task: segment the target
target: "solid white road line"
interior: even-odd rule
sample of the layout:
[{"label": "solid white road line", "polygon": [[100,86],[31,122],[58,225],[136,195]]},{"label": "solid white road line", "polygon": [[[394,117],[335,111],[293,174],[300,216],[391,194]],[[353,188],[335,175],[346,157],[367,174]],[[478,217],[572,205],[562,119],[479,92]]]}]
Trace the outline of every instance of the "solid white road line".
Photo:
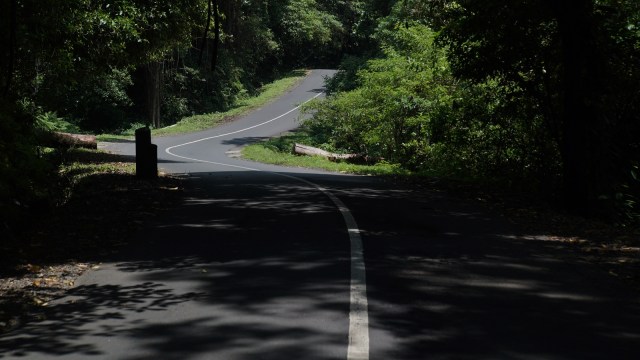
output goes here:
[{"label": "solid white road line", "polygon": [[[168,154],[186,160],[258,172],[265,172],[293,179],[307,184],[317,189],[327,196],[339,210],[346,224],[350,241],[351,260],[350,265],[350,304],[347,360],[369,360],[369,340],[368,307],[366,280],[366,271],[363,250],[363,246],[359,228],[351,212],[341,200],[327,189],[305,179],[285,174],[241,166],[192,158],[174,154],[171,150],[180,147],[212,139],[235,134],[267,124],[285,116],[298,109],[300,105],[291,110],[270,120],[247,128],[224,134],[204,138],[170,147],[164,151]],[[321,93],[304,102],[303,104],[323,94]]]},{"label": "solid white road line", "polygon": [[350,240],[351,250],[351,260],[350,269],[351,273],[350,288],[349,338],[347,360],[369,360],[368,305],[366,283],[366,271],[363,253],[363,246],[359,228],[351,212],[343,202],[336,196],[326,189],[316,184],[301,178],[285,175],[286,176],[306,183],[313,186],[325,194],[336,206],[339,210],[346,224]]},{"label": "solid white road line", "polygon": [[217,135],[200,139],[182,144],[177,145],[164,149],[167,154],[179,157],[181,157],[172,153],[171,150],[180,147],[200,142],[222,137],[239,133],[259,127],[277,120],[297,110],[303,105],[316,98],[322,95],[324,93],[320,93],[305,101],[301,104],[295,107],[287,112],[269,120],[246,128],[231,132]]}]

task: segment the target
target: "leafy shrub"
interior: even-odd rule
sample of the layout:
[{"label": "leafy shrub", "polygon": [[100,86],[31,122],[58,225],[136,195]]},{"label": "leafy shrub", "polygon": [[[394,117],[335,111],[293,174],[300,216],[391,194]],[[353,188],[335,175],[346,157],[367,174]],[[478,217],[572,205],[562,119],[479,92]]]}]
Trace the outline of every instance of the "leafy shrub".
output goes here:
[{"label": "leafy shrub", "polygon": [[77,133],[81,131],[78,126],[67,121],[63,118],[58,116],[56,112],[47,111],[36,116],[36,127],[40,128],[46,131],[57,131],[62,132]]},{"label": "leafy shrub", "polygon": [[143,123],[137,122],[133,122],[135,123],[128,124],[130,125],[126,128],[120,131],[120,135],[130,136],[134,136],[137,129],[142,128],[149,125]]},{"label": "leafy shrub", "polygon": [[358,71],[364,68],[367,63],[367,57],[353,56],[346,56],[342,61],[336,74],[326,81],[326,93],[329,95],[342,91],[347,91],[354,90],[358,85]]},{"label": "leafy shrub", "polygon": [[516,85],[505,86],[503,82],[491,79],[481,84],[476,85],[455,79],[451,73],[447,58],[447,49],[434,44],[435,33],[424,25],[413,23],[408,26],[381,29],[378,34],[383,52],[383,57],[367,61],[362,67],[355,59],[348,59],[345,68],[361,67],[352,78],[347,78],[349,71],[333,82],[336,89],[355,87],[350,90],[336,92],[325,101],[312,103],[306,110],[314,113],[313,117],[304,123],[314,140],[324,148],[364,154],[399,164],[410,170],[421,170],[468,177],[501,177],[515,184],[523,182],[537,186],[548,180],[557,179],[559,162],[557,147],[544,125],[543,118],[536,113],[536,104],[527,98]]},{"label": "leafy shrub", "polygon": [[9,104],[5,101],[0,101],[0,220],[0,239],[7,239],[11,236],[9,231],[15,226],[21,226],[20,221],[26,220],[27,210],[46,205],[49,195],[52,166],[39,155],[36,138],[33,129],[36,120],[29,111],[34,108],[26,108]]},{"label": "leafy shrub", "polygon": [[190,115],[191,111],[189,107],[189,102],[187,98],[174,95],[175,94],[169,94],[163,98],[161,106],[162,121],[166,124],[174,124],[185,116]]},{"label": "leafy shrub", "polygon": [[[412,167],[418,166],[422,160],[419,155],[419,149],[430,143],[429,123],[451,99],[447,87],[452,80],[447,71],[445,52],[433,46],[434,32],[423,26],[415,25],[408,28],[399,27],[393,39],[383,46],[385,58],[368,61],[366,67],[358,72],[356,81],[359,85],[356,89],[337,94],[324,105],[314,108],[316,114],[307,124],[313,132],[326,134],[328,140],[337,148],[363,153],[376,157],[380,157]],[[410,50],[395,47],[399,43],[407,43]]]}]

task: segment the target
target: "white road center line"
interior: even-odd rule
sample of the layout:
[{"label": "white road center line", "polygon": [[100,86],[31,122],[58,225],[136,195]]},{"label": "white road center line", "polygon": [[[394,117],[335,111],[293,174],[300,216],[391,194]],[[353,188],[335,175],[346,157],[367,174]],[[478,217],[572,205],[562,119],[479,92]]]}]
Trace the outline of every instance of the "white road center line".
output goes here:
[{"label": "white road center line", "polygon": [[231,132],[208,137],[203,138],[193,141],[169,147],[165,149],[166,153],[173,156],[180,157],[180,156],[173,154],[170,150],[180,147],[200,142],[222,137],[239,133],[259,127],[275,121],[299,109],[303,105],[318,97],[324,93],[320,93],[305,101],[301,104],[295,107],[287,112],[269,120],[252,126]]},{"label": "white road center line", "polygon": [[[302,178],[280,173],[267,171],[241,166],[186,157],[172,153],[173,149],[208,140],[235,134],[245,131],[270,123],[287,115],[300,108],[300,105],[272,119],[250,127],[227,133],[204,138],[170,147],[164,150],[169,155],[186,160],[258,172],[264,172],[293,179],[307,184],[315,188],[327,196],[334,204],[342,215],[346,225],[350,242],[351,259],[350,264],[350,301],[349,328],[347,360],[369,360],[369,333],[368,306],[366,282],[366,271],[363,250],[363,246],[359,228],[350,210],[341,200],[326,188]],[[321,93],[303,103],[308,102],[323,94]]]}]

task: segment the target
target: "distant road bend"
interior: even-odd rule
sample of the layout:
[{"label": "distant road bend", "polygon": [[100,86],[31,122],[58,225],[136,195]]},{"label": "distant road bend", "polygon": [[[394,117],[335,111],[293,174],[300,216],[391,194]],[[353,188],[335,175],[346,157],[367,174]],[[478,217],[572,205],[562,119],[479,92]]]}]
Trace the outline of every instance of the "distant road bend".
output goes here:
[{"label": "distant road bend", "polygon": [[[295,120],[299,118],[299,108],[304,104],[323,95],[323,84],[317,82],[318,76],[322,79],[333,74],[333,71],[316,71],[301,87],[305,86],[311,90],[297,88],[294,93],[304,96],[304,92],[311,93],[308,98],[298,105],[287,100],[285,104],[276,103],[278,109],[284,106],[281,111],[285,111],[265,121],[262,115],[254,117],[259,120],[244,124],[238,128],[233,128],[214,134],[167,147],[165,153],[179,159],[242,170],[255,171],[270,171],[255,168],[255,163],[250,167],[230,163],[228,159],[221,159],[225,162],[214,161],[220,157],[214,155],[228,154],[233,150],[227,149],[230,138],[242,144],[250,143],[241,140],[249,135],[249,139],[267,138],[274,135],[274,130],[282,131],[284,125],[284,130],[293,130],[298,124],[291,123],[291,119]],[[357,224],[351,213],[344,203],[329,191],[321,186],[299,177],[281,173],[282,169],[272,169],[273,173],[311,186],[326,195],[334,204],[344,219],[349,237],[351,253],[350,308],[349,318],[348,359],[368,359],[368,352],[369,348],[365,266],[362,251],[362,242]],[[206,144],[200,153],[190,148],[195,146],[199,147],[200,143]],[[179,155],[181,150],[190,156]]]},{"label": "distant road bend", "polygon": [[[382,179],[260,164],[232,157],[244,145],[286,132],[298,126],[299,104],[323,96],[323,77],[333,75],[333,70],[313,70],[300,84],[276,101],[237,120],[203,132],[152,139],[158,145],[159,165],[167,172],[187,174],[189,189],[183,204],[166,216],[157,219],[138,235],[136,245],[94,271],[87,272],[67,296],[50,304],[42,317],[0,338],[0,359],[259,359],[640,359],[640,308],[637,297],[584,263],[563,260],[562,252],[540,234],[522,234],[504,219],[479,206],[452,199],[445,194],[391,183]],[[108,150],[133,155],[133,143],[107,144]]]}]

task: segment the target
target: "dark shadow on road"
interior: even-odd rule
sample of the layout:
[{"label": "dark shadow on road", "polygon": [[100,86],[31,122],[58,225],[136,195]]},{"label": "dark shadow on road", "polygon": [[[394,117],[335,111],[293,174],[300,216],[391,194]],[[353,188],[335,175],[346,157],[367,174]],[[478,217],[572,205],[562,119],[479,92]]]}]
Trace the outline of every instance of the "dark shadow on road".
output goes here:
[{"label": "dark shadow on road", "polygon": [[[275,359],[346,359],[349,300],[349,240],[340,214],[325,196],[308,184],[274,174],[239,171],[191,175],[192,187],[179,211],[154,223],[139,236],[135,244],[102,269],[94,272],[66,298],[43,309],[42,318],[0,338],[0,357],[9,355],[33,358],[52,356],[100,357],[109,356],[124,359],[158,358]],[[480,359],[484,358],[539,359],[639,358],[640,352],[640,309],[634,298],[583,264],[563,261],[563,251],[552,244],[526,236],[487,211],[452,200],[438,192],[422,192],[391,185],[374,178],[336,175],[303,175],[308,179],[328,188],[349,206],[361,229],[366,257],[372,359]]]},{"label": "dark shadow on road", "polygon": [[345,358],[347,345],[349,278],[349,243],[340,215],[322,194],[305,184],[295,184],[289,179],[267,174],[268,179],[256,179],[256,173],[230,172],[209,176],[192,173],[195,188],[178,213],[160,221],[139,237],[137,244],[118,256],[114,265],[92,272],[89,281],[74,290],[69,296],[43,309],[42,320],[32,322],[0,339],[0,355],[34,358],[60,355],[82,357],[112,357],[124,359],[159,357],[166,359],[181,359],[197,357],[227,359],[280,359],[284,358],[327,359]]},{"label": "dark shadow on road", "polygon": [[[346,189],[339,195],[354,209],[365,209],[378,217],[358,217],[365,241],[371,334],[371,351],[380,359],[424,359],[428,353],[428,358],[459,359],[600,359],[604,358],[631,359],[640,357],[640,308],[637,297],[592,266],[571,259],[570,250],[536,236],[521,233],[513,226],[485,209],[455,201],[441,193],[395,189],[382,192],[361,187]],[[383,193],[389,194],[387,199],[380,198]]]},{"label": "dark shadow on road", "polygon": [[[176,160],[171,160],[160,158],[157,161],[158,164],[178,163],[186,163],[186,161]],[[135,156],[134,158],[134,163],[135,161]]]},{"label": "dark shadow on road", "polygon": [[108,339],[127,331],[136,320],[130,320],[131,312],[140,313],[152,311],[164,311],[173,306],[199,298],[202,294],[191,293],[177,294],[159,283],[143,282],[132,286],[110,285],[99,286],[95,285],[81,286],[71,289],[65,302],[48,308],[43,308],[41,312],[33,315],[40,320],[28,324],[17,334],[0,338],[0,359],[5,356],[29,358],[33,356],[102,356],[106,354],[94,345],[97,342]]},{"label": "dark shadow on road", "polygon": [[223,140],[221,144],[228,145],[232,145],[238,147],[244,146],[263,141],[264,141],[270,138],[267,137],[238,137],[240,138],[235,138],[227,140]]}]

